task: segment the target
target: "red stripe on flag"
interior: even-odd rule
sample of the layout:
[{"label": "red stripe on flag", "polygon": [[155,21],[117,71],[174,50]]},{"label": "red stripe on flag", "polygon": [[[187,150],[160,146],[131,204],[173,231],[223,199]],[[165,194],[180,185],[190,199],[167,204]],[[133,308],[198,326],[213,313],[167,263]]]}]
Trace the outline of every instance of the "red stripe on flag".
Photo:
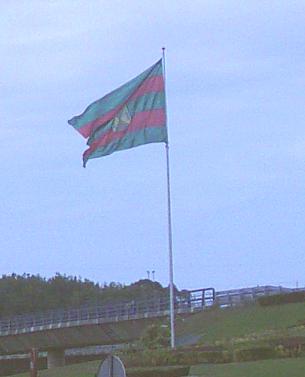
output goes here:
[{"label": "red stripe on flag", "polygon": [[123,105],[121,105],[116,108],[112,110],[98,118],[90,122],[89,122],[77,130],[85,137],[86,138],[87,138],[99,127],[103,124],[108,122],[110,120],[121,110],[122,106]]},{"label": "red stripe on flag", "polygon": [[154,76],[147,79],[138,87],[136,91],[133,92],[131,96],[127,98],[127,99],[114,109],[110,111],[96,119],[85,124],[85,125],[78,129],[82,136],[87,138],[99,127],[110,120],[122,109],[124,105],[130,101],[135,99],[145,94],[152,92],[160,92],[164,90],[164,81],[162,75],[157,75],[159,76]]},{"label": "red stripe on flag", "polygon": [[129,101],[137,98],[147,93],[154,92],[159,92],[164,90],[164,82],[162,74],[157,76],[153,76],[145,80],[137,89],[131,96],[128,100]]},{"label": "red stripe on flag", "polygon": [[104,134],[101,138],[94,141],[91,145],[84,153],[84,159],[88,158],[97,148],[103,147],[114,141],[121,139],[129,133],[133,132],[147,128],[165,126],[166,121],[166,117],[164,109],[156,109],[158,110],[153,110],[136,113],[132,119],[130,123],[126,129],[121,131],[115,131],[111,130]]}]

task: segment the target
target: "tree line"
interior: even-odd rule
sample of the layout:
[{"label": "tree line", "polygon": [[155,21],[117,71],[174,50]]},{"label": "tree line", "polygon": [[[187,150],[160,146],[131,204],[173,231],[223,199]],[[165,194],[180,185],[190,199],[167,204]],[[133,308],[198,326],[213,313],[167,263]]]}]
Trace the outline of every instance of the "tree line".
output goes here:
[{"label": "tree line", "polygon": [[25,274],[21,275],[14,274],[8,275],[3,275],[0,279],[0,317],[5,317],[28,313],[41,312],[56,309],[63,309],[98,304],[146,300],[153,297],[168,297],[168,288],[163,286],[158,282],[144,279],[128,285],[115,282],[99,284],[79,277],[68,276],[57,273],[52,278],[44,278],[38,275]]}]

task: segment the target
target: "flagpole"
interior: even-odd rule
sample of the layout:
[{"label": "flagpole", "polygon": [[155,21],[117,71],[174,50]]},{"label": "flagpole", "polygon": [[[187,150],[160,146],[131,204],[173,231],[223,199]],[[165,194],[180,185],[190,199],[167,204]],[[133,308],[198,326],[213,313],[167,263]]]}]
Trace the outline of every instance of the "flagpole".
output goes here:
[{"label": "flagpole", "polygon": [[[168,215],[168,238],[169,260],[169,276],[170,298],[170,319],[171,341],[171,348],[175,348],[175,331],[174,302],[174,294],[173,271],[173,261],[172,238],[172,229],[171,206],[171,200],[170,179],[170,175],[169,152],[169,144],[168,139],[165,145],[166,154],[167,172],[167,193]],[[162,47],[162,58],[164,78],[165,85],[166,85],[165,62],[165,47]],[[166,89],[165,91],[165,103],[166,101]],[[167,117],[167,106],[166,108],[166,119]]]}]

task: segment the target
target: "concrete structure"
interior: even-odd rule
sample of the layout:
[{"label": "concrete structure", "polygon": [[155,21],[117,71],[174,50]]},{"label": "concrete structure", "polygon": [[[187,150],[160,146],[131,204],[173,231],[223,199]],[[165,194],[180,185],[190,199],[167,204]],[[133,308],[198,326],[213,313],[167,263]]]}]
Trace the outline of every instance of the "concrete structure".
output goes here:
[{"label": "concrete structure", "polygon": [[[40,326],[39,328],[32,328],[27,331],[16,331],[10,334],[2,334],[0,338],[0,352],[3,354],[15,354],[28,352],[31,348],[35,348],[41,351],[47,351],[48,359],[48,368],[64,365],[64,349],[83,347],[94,345],[124,343],[130,342],[139,338],[146,326],[154,321],[157,316],[149,316],[151,317],[134,319],[128,318],[119,318],[113,322],[103,322],[98,320],[84,321],[81,323],[66,323],[55,325]],[[169,314],[163,312],[163,316]]]},{"label": "concrete structure", "polygon": [[[42,315],[29,315],[0,320],[0,355],[10,355],[29,352],[33,348],[42,351],[48,351],[48,368],[64,365],[64,349],[89,346],[125,343],[133,341],[139,338],[146,326],[152,323],[155,319],[169,316],[169,301],[161,298],[154,298],[143,302],[131,302],[112,305],[47,312]],[[183,291],[183,295],[175,303],[175,314],[185,314],[203,310],[214,303],[222,307],[238,305],[255,300],[260,296],[293,291],[293,289],[278,287],[266,286],[218,292],[211,288],[188,291]]]},{"label": "concrete structure", "polygon": [[[46,351],[48,355],[48,368],[64,365],[64,349],[88,346],[127,343],[139,338],[146,326],[152,323],[157,318],[169,316],[168,300],[155,299],[142,302],[131,302],[120,304],[62,311],[54,311],[38,315],[20,316],[0,321],[0,354],[13,354],[29,352],[33,347],[41,351]],[[176,308],[177,313],[188,312],[197,298],[186,304]]]},{"label": "concrete structure", "polygon": [[55,367],[64,366],[65,364],[65,353],[64,349],[61,349],[57,348],[59,349],[49,350],[48,349],[47,360],[47,365],[48,369]]}]

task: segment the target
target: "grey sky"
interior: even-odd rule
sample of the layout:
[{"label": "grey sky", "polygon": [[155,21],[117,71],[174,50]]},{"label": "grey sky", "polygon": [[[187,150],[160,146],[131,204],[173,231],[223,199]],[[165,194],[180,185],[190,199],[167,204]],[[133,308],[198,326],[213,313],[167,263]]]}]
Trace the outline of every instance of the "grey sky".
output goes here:
[{"label": "grey sky", "polygon": [[304,269],[305,157],[304,107],[305,95],[304,1],[63,1],[11,1],[0,3],[1,103],[1,150],[0,274],[28,272],[48,276],[58,272],[85,277],[100,282],[118,281],[127,283],[146,277],[146,270],[156,270],[156,278],[164,284],[168,282],[165,156],[164,144],[152,144],[89,161],[87,169],[81,167],[81,156],[86,147],[85,141],[66,121],[83,111],[87,105],[141,72],[161,57],[161,46],[167,46],[167,89],[171,158],[175,281],[179,288],[196,288],[213,285],[216,289],[264,284],[305,285]]}]

